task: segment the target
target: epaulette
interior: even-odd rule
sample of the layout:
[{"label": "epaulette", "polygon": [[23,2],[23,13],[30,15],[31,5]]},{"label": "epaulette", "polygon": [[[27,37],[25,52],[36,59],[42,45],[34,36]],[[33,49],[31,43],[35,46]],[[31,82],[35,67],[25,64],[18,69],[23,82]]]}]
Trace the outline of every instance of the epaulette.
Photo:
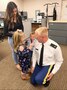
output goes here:
[{"label": "epaulette", "polygon": [[52,43],[51,42],[50,46],[56,49],[57,47],[57,45],[56,45]]}]

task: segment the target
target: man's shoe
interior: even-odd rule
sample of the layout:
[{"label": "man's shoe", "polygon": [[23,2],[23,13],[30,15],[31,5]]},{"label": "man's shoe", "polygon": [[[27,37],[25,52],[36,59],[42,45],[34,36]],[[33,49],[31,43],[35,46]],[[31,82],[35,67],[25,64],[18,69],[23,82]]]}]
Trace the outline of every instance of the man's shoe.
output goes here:
[{"label": "man's shoe", "polygon": [[44,85],[44,87],[48,87],[50,83],[50,81],[47,81]]}]

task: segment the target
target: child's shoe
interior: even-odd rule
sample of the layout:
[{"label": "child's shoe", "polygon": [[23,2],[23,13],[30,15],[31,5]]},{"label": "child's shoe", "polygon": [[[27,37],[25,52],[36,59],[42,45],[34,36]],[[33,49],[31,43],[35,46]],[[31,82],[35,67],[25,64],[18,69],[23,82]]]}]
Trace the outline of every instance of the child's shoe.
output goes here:
[{"label": "child's shoe", "polygon": [[30,79],[30,75],[28,74],[26,74],[26,80]]},{"label": "child's shoe", "polygon": [[31,74],[31,69],[30,70],[29,68],[28,73],[30,77],[32,73]]},{"label": "child's shoe", "polygon": [[26,80],[30,79],[30,78],[29,74],[26,74],[21,72],[21,76],[22,80]]}]

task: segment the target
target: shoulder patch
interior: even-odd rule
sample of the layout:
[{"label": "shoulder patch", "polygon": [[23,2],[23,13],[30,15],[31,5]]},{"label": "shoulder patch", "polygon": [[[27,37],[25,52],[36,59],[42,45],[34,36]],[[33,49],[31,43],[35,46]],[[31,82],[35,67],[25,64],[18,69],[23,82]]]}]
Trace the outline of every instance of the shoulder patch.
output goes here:
[{"label": "shoulder patch", "polygon": [[50,46],[56,49],[57,47],[57,45],[56,45],[52,43],[51,42]]}]

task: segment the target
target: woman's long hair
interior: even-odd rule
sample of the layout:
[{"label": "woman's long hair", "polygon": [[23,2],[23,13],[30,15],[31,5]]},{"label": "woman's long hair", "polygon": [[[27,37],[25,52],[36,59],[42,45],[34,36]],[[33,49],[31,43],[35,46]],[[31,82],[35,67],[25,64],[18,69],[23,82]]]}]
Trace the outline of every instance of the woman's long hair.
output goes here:
[{"label": "woman's long hair", "polygon": [[14,22],[13,13],[13,9],[17,8],[15,9],[17,9],[16,21],[20,21],[18,19],[19,13],[18,12],[17,5],[13,2],[9,2],[7,5],[5,16],[5,20],[7,25],[8,25],[8,29],[11,29],[9,28],[13,29],[14,27]]},{"label": "woman's long hair", "polygon": [[[25,38],[25,36],[24,32],[20,31],[18,31],[18,30],[14,32],[13,38],[14,50],[17,50],[18,46],[23,43],[23,42]],[[21,37],[23,39],[21,43]]]}]

